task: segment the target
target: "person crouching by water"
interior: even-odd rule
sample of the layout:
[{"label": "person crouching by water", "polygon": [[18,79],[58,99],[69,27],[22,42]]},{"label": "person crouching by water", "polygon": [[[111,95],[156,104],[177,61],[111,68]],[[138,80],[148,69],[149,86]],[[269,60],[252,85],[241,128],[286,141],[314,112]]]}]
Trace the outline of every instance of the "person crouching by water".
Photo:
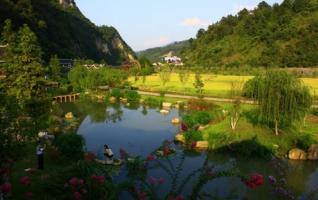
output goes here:
[{"label": "person crouching by water", "polygon": [[45,145],[43,145],[41,141],[38,141],[38,144],[36,148],[36,152],[38,159],[38,168],[39,170],[43,170],[44,168],[44,155]]},{"label": "person crouching by water", "polygon": [[104,145],[104,153],[106,164],[113,164],[114,160],[113,159],[113,155],[114,157],[112,150],[107,146],[109,145]]}]

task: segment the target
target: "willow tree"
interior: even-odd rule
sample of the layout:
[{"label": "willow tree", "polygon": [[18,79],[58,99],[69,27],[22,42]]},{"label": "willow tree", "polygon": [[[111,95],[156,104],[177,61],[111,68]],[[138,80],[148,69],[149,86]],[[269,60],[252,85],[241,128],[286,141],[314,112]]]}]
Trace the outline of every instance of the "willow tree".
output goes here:
[{"label": "willow tree", "polygon": [[277,136],[279,133],[279,128],[283,126],[289,127],[296,122],[303,120],[306,115],[310,110],[312,103],[312,96],[308,87],[304,86],[300,80],[288,73],[284,71],[271,71],[262,76],[255,77],[255,80],[257,80],[258,84],[253,84],[255,88],[253,89],[254,93],[252,96],[258,101],[259,105],[260,113],[260,117],[262,120],[264,122],[275,127],[275,132]]}]

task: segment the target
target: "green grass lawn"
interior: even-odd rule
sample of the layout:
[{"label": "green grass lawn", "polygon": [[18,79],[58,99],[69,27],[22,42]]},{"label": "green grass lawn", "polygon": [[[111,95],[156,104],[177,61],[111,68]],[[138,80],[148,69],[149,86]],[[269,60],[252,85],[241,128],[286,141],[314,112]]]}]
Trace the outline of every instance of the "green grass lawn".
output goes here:
[{"label": "green grass lawn", "polygon": [[[189,79],[185,85],[182,85],[179,80],[179,75],[176,73],[172,73],[170,77],[170,81],[163,88],[160,78],[158,74],[154,74],[147,77],[144,84],[141,76],[138,81],[134,81],[134,77],[130,77],[129,81],[132,85],[141,89],[142,90],[158,92],[159,91],[165,91],[185,94],[190,95],[196,95],[195,89],[193,86],[194,78],[194,74],[191,74]],[[229,93],[231,89],[231,83],[237,83],[242,85],[249,79],[253,78],[253,76],[233,76],[221,75],[207,74],[203,74],[202,77],[205,85],[204,90],[204,95],[208,96],[223,97],[229,97]],[[304,83],[312,89],[312,94],[318,95],[318,78],[303,78]]]}]

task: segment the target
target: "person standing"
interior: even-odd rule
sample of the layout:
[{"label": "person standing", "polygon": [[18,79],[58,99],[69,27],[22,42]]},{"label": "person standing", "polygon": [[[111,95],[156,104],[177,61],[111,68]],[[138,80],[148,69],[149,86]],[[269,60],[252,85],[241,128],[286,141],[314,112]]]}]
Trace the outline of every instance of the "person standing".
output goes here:
[{"label": "person standing", "polygon": [[113,154],[112,150],[107,146],[109,145],[104,145],[104,153],[106,164],[113,164],[114,160],[113,159]]},{"label": "person standing", "polygon": [[41,141],[38,141],[38,144],[36,148],[36,152],[38,159],[38,168],[39,170],[43,170],[44,168],[44,155],[45,145],[42,144]]}]

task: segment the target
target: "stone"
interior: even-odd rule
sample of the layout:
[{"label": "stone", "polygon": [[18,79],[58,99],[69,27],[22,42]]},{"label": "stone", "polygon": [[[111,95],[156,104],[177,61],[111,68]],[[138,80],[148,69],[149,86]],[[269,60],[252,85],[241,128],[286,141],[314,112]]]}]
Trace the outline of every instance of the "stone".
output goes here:
[{"label": "stone", "polygon": [[120,101],[123,103],[127,103],[128,102],[127,98],[120,98]]},{"label": "stone", "polygon": [[163,110],[165,109],[161,110],[160,111],[161,114],[166,114],[164,115],[169,114],[169,111],[167,110]]},{"label": "stone", "polygon": [[66,114],[65,117],[67,119],[73,119],[74,117],[73,113],[71,112],[70,112]]},{"label": "stone", "polygon": [[307,159],[307,155],[306,152],[300,149],[294,148],[296,149],[293,149],[289,151],[289,156],[288,154],[289,159],[294,160],[305,160]]},{"label": "stone", "polygon": [[174,124],[178,124],[182,122],[181,121],[180,118],[176,118],[178,117],[174,118],[173,118],[171,122]]},{"label": "stone", "polygon": [[104,100],[104,96],[100,95],[98,95],[96,96],[99,101],[100,101]]},{"label": "stone", "polygon": [[183,134],[177,134],[175,138],[175,141],[183,144],[186,142],[185,138]]},{"label": "stone", "polygon": [[204,125],[200,125],[198,129],[200,131],[202,131],[208,128],[209,126],[210,125],[202,126]]},{"label": "stone", "polygon": [[208,141],[199,141],[197,142],[196,143],[195,148],[198,149],[203,150],[207,150],[209,148],[209,144]]},{"label": "stone", "polygon": [[116,98],[112,96],[112,97],[109,98],[109,101],[112,103],[116,103],[117,99]]},{"label": "stone", "polygon": [[164,108],[169,108],[170,109],[172,105],[172,103],[164,102],[162,104],[163,109]]},{"label": "stone", "polygon": [[313,144],[313,146],[312,144],[308,150],[308,155],[307,153],[308,157],[307,155],[308,160],[318,160],[318,144]]}]

